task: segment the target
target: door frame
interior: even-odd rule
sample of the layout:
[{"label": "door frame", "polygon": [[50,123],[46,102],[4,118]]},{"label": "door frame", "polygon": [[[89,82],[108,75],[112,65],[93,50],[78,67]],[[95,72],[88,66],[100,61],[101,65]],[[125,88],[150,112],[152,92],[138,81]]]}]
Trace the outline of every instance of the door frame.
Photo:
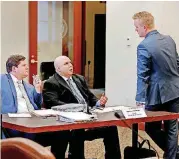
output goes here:
[{"label": "door frame", "polygon": [[33,84],[33,77],[32,79],[33,74],[37,75],[37,63],[31,64],[31,59],[33,58],[36,62],[37,60],[37,26],[38,18],[37,20],[38,16],[37,17],[38,13],[38,9],[37,11],[38,7],[38,2],[36,1],[30,1],[29,3],[28,1],[28,5],[29,11],[28,9],[29,21],[29,83]]},{"label": "door frame", "polygon": [[[28,10],[29,16],[29,83],[33,83],[33,79],[32,78],[33,74],[37,74],[37,62],[38,53],[37,55],[38,50],[37,45],[37,32],[38,14],[38,2],[36,1],[30,1],[28,2],[29,12]],[[74,15],[74,28],[73,33],[74,31],[73,40],[73,56],[74,72],[80,74],[83,72],[82,69],[82,46],[84,38],[81,36],[84,36],[82,28],[85,27],[82,21],[82,15],[84,12],[85,11],[82,12],[82,6],[83,8],[82,1],[74,1],[73,3],[74,7],[73,9]],[[33,58],[34,62],[32,65],[31,61]]]}]

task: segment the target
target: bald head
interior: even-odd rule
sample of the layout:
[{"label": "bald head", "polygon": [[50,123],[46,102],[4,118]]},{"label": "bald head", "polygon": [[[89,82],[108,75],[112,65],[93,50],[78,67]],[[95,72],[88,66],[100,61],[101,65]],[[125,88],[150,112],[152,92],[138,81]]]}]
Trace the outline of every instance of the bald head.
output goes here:
[{"label": "bald head", "polygon": [[57,73],[60,75],[68,78],[72,76],[73,72],[73,66],[70,59],[66,56],[60,56],[56,58],[54,62],[54,66]]},{"label": "bald head", "polygon": [[62,64],[65,59],[70,59],[66,56],[59,56],[55,59],[54,64],[55,70],[57,68]]}]

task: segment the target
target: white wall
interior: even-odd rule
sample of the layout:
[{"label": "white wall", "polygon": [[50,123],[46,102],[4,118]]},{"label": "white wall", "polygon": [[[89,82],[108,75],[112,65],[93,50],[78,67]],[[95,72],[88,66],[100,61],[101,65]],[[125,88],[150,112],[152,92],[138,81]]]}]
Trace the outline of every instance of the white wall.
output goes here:
[{"label": "white wall", "polygon": [[[137,33],[135,31],[133,24],[132,16],[137,12],[146,10],[150,12],[154,15],[156,23],[156,28],[162,33],[171,35],[174,39],[176,43],[179,51],[179,34],[178,30],[179,26],[179,20],[178,16],[179,2],[148,2],[142,1],[138,2],[120,1],[117,2],[107,1],[106,14],[107,16],[106,23],[106,93],[109,98],[108,105],[113,105],[117,104],[126,105],[135,105],[136,81],[136,49],[138,45],[142,39],[138,37]],[[127,37],[131,38],[130,42],[131,46],[127,46]]]},{"label": "white wall", "polygon": [[23,54],[27,59],[28,61],[28,2],[19,2],[21,1],[15,2],[16,1],[12,2],[13,1],[9,2],[1,2],[1,73],[5,73],[6,71],[5,64],[8,57],[13,54],[20,53],[18,54]]}]

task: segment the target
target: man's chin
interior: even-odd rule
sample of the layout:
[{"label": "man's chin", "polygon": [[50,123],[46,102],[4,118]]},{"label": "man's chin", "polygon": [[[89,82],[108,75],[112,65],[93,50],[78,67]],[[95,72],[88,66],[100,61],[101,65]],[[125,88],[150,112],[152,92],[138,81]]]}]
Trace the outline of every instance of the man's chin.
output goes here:
[{"label": "man's chin", "polygon": [[139,37],[143,38],[144,37],[146,36],[144,35],[139,35]]},{"label": "man's chin", "polygon": [[29,74],[26,74],[22,77],[24,78],[28,77]]}]

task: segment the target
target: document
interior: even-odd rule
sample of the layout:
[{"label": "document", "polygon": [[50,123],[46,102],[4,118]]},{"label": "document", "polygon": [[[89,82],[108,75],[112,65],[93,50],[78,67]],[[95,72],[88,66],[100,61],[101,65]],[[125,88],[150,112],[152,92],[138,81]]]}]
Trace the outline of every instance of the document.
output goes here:
[{"label": "document", "polygon": [[59,112],[59,119],[60,121],[71,122],[81,122],[88,121],[92,121],[97,119],[97,117],[94,113],[94,115],[90,115],[83,112]]},{"label": "document", "polygon": [[9,118],[10,117],[17,118],[21,118],[32,117],[30,113],[8,113]]},{"label": "document", "polygon": [[49,109],[44,109],[40,110],[36,110],[32,111],[33,114],[37,116],[45,117],[52,116],[57,116],[59,113],[60,112],[55,110]]},{"label": "document", "polygon": [[104,107],[103,109],[99,108],[94,109],[93,112],[98,113],[113,112],[111,111],[122,110],[130,108],[128,107],[130,106],[125,106],[115,105],[117,106],[112,106]]}]

